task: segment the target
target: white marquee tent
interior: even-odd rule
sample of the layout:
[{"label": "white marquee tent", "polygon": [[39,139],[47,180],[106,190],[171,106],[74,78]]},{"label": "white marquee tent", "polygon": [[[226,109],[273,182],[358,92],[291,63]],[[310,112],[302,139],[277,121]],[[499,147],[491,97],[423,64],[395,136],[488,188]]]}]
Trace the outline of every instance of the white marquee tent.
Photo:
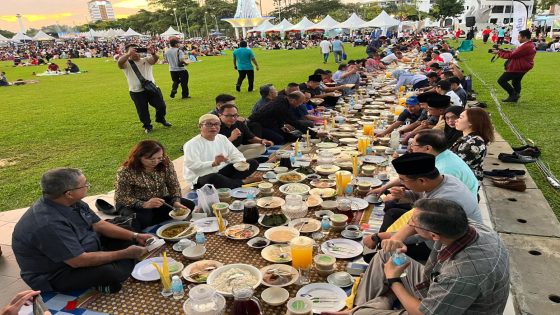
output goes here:
[{"label": "white marquee tent", "polygon": [[9,41],[11,40],[7,38],[0,34],[0,42],[4,42]]},{"label": "white marquee tent", "polygon": [[371,27],[386,28],[399,25],[400,21],[399,20],[394,18],[389,15],[383,10],[379,15],[370,21],[364,23],[359,27],[362,28],[369,28]]},{"label": "white marquee tent", "polygon": [[363,23],[364,25],[365,21],[360,18],[356,13],[352,13],[352,15],[345,21],[338,24],[334,26],[334,28],[338,28],[351,29],[351,30],[360,28]]},{"label": "white marquee tent", "polygon": [[130,28],[128,28],[128,30],[120,36],[125,37],[132,37],[139,36],[145,36],[137,32]]},{"label": "white marquee tent", "polygon": [[286,31],[294,25],[285,19],[283,19],[280,23],[271,27],[267,29],[265,29],[265,32],[278,32],[282,33]]},{"label": "white marquee tent", "polygon": [[285,31],[304,31],[309,27],[314,25],[314,23],[310,21],[307,17],[303,17],[301,21],[289,28]]},{"label": "white marquee tent", "polygon": [[261,24],[259,26],[255,27],[248,32],[263,32],[267,29],[274,27],[274,26],[268,19]]},{"label": "white marquee tent", "polygon": [[32,39],[35,41],[44,41],[55,40],[55,38],[49,35],[42,31],[39,31]]},{"label": "white marquee tent", "polygon": [[32,38],[20,32],[13,36],[11,40],[14,41],[19,42],[27,40],[27,41],[31,41],[32,39]]},{"label": "white marquee tent", "polygon": [[160,34],[161,37],[167,39],[174,36],[177,37],[183,37],[183,33],[176,31],[171,25],[164,33]]},{"label": "white marquee tent", "polygon": [[327,31],[333,29],[335,25],[339,24],[340,23],[335,20],[329,15],[328,14],[325,18],[318,23],[307,28],[304,30],[323,30]]}]

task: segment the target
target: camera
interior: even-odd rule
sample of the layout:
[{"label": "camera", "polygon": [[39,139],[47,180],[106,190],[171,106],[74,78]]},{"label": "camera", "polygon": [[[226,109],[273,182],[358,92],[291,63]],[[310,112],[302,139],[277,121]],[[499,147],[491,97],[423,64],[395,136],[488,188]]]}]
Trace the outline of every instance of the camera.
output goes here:
[{"label": "camera", "polygon": [[135,49],[137,53],[147,53],[148,49],[147,51],[147,48],[143,47],[139,47]]},{"label": "camera", "polygon": [[494,44],[493,46],[492,44],[492,49],[490,49],[489,48],[488,53],[494,53],[493,50],[501,50],[500,47],[500,45],[498,44]]}]

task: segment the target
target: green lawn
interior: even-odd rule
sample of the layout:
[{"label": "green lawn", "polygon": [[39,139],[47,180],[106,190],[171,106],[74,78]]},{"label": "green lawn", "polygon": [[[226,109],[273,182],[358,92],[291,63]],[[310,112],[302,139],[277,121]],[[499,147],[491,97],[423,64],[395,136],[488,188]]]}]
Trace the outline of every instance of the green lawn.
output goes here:
[{"label": "green lawn", "polygon": [[[560,176],[560,147],[556,143],[560,138],[558,131],[558,124],[560,120],[560,111],[558,94],[558,68],[560,64],[560,54],[540,52],[536,55],[534,69],[526,74],[522,82],[522,95],[520,100],[517,104],[507,103],[502,103],[503,110],[512,122],[525,137],[534,141],[542,150],[542,158],[556,176]],[[465,65],[470,67],[483,80],[490,86],[494,87],[499,100],[504,99],[507,95],[496,82],[499,77],[503,72],[504,59],[502,59],[490,64],[491,55],[487,52],[491,45],[484,45],[481,41],[477,41],[475,51],[461,54],[461,59]],[[512,134],[508,126],[502,121],[495,104],[490,95],[489,89],[479,80],[473,77],[474,88],[478,94],[478,99],[488,104],[493,121],[498,132],[513,146],[519,145],[517,138]],[[531,175],[548,200],[556,215],[560,217],[560,194],[548,184],[536,166],[527,165]]]},{"label": "green lawn", "polygon": [[[56,167],[77,167],[83,170],[93,186],[89,193],[98,194],[112,190],[117,168],[124,160],[133,145],[143,139],[157,139],[165,145],[171,158],[181,156],[180,147],[197,132],[196,122],[199,116],[213,108],[215,96],[221,93],[229,93],[235,95],[242,114],[247,115],[259,96],[258,86],[271,82],[282,89],[289,82],[304,82],[312,71],[319,67],[323,68],[322,57],[318,49],[295,51],[255,51],[261,69],[256,75],[255,83],[257,90],[251,93],[246,92],[246,80],[243,93],[235,92],[235,81],[238,73],[234,71],[230,51],[226,57],[205,57],[203,61],[189,66],[191,99],[185,100],[168,98],[171,83],[167,65],[157,65],[154,69],[156,81],[162,88],[168,107],[167,119],[174,125],[167,130],[156,122],[154,132],[149,135],[144,134],[129,96],[125,77],[112,60],[100,59],[91,60],[81,59],[74,60],[82,70],[88,70],[85,74],[54,77],[39,77],[40,83],[26,86],[0,88],[0,123],[2,127],[0,151],[0,211],[29,206],[40,194],[38,182],[43,171]],[[32,72],[43,72],[47,67],[13,68],[9,62],[0,63],[0,71],[5,71],[10,81],[18,79],[33,79]],[[361,57],[365,48],[349,48],[349,57]],[[326,68],[336,71],[336,66],[332,59]]]}]

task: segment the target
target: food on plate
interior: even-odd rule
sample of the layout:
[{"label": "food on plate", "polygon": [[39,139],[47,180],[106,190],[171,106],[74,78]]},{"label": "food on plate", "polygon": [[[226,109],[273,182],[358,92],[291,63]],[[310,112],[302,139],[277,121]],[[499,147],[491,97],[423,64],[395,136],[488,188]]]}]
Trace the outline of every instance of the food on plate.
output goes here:
[{"label": "food on plate", "polygon": [[311,183],[314,187],[321,188],[327,188],[332,187],[336,185],[335,181],[326,179],[314,179],[316,180],[312,180]]},{"label": "food on plate", "polygon": [[291,183],[293,184],[288,184],[281,187],[281,191],[286,194],[304,194],[308,192],[310,188],[306,185],[297,183]]},{"label": "food on plate", "polygon": [[226,231],[227,236],[231,238],[238,239],[246,239],[251,237],[255,234],[251,227],[240,226],[238,227],[232,227],[227,230]]},{"label": "food on plate", "polygon": [[175,208],[173,211],[173,215],[176,216],[182,216],[186,214],[187,210],[183,208]]},{"label": "food on plate", "polygon": [[270,239],[276,242],[287,242],[291,240],[295,237],[297,236],[292,231],[286,230],[276,230],[269,233],[269,239]]},{"label": "food on plate", "polygon": [[[181,225],[176,225],[169,227],[162,231],[161,235],[167,238],[171,238],[175,237],[180,234],[187,229],[193,229],[194,227],[189,224],[179,224]],[[188,231],[187,233],[184,234],[188,234]]]},{"label": "food on plate", "polygon": [[209,274],[215,269],[219,267],[221,265],[214,263],[216,262],[203,262],[197,264],[192,267],[188,276],[189,277],[194,280],[198,283],[206,282]]},{"label": "food on plate", "polygon": [[268,243],[264,240],[258,240],[252,244],[255,247],[265,247]]},{"label": "food on plate", "polygon": [[287,219],[287,217],[283,214],[266,214],[268,215],[264,215],[263,220],[262,218],[261,224],[265,226],[270,226],[274,227],[276,226],[280,226],[286,223]]},{"label": "food on plate", "polygon": [[314,172],[313,168],[309,166],[304,166],[306,167],[299,167],[297,170],[298,173],[301,173],[306,175],[313,174]]},{"label": "food on plate", "polygon": [[287,173],[279,176],[278,179],[283,182],[296,182],[301,181],[302,178],[300,174],[296,173]]},{"label": "food on plate", "polygon": [[294,276],[290,273],[286,272],[277,273],[271,272],[267,272],[267,273],[263,275],[263,281],[270,285],[280,286],[288,283],[292,280]]},{"label": "food on plate", "polygon": [[[245,269],[239,268],[232,268],[222,272],[214,279],[210,285],[214,288],[218,290],[223,292],[232,293],[232,287],[235,285],[246,285],[252,287],[256,285],[259,281],[251,272]],[[233,278],[236,281],[232,281]]]}]

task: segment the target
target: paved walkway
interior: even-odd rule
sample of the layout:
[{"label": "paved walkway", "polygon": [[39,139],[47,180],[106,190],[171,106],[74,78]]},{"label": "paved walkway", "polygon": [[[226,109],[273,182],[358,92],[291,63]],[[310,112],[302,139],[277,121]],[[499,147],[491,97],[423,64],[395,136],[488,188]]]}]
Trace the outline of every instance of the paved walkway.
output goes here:
[{"label": "paved walkway", "polygon": [[[28,289],[28,287],[21,279],[19,275],[20,271],[11,248],[11,236],[15,225],[19,219],[28,208],[23,208],[9,211],[0,212],[0,244],[4,255],[0,259],[0,307],[8,303],[15,294],[23,290]],[[97,211],[94,204],[96,199],[101,198],[107,200],[114,205],[113,191],[103,195],[89,196],[83,199],[103,219],[110,217]],[[485,190],[482,190],[481,199],[479,204],[482,212],[485,224],[493,225],[490,215],[489,208],[487,202]],[[182,166],[183,158],[181,157],[174,161],[174,165],[180,181],[181,187],[184,193],[188,191],[187,186],[183,179],[182,172]],[[516,314],[511,296],[504,314],[511,315]],[[499,142],[505,142],[500,136]]]}]

